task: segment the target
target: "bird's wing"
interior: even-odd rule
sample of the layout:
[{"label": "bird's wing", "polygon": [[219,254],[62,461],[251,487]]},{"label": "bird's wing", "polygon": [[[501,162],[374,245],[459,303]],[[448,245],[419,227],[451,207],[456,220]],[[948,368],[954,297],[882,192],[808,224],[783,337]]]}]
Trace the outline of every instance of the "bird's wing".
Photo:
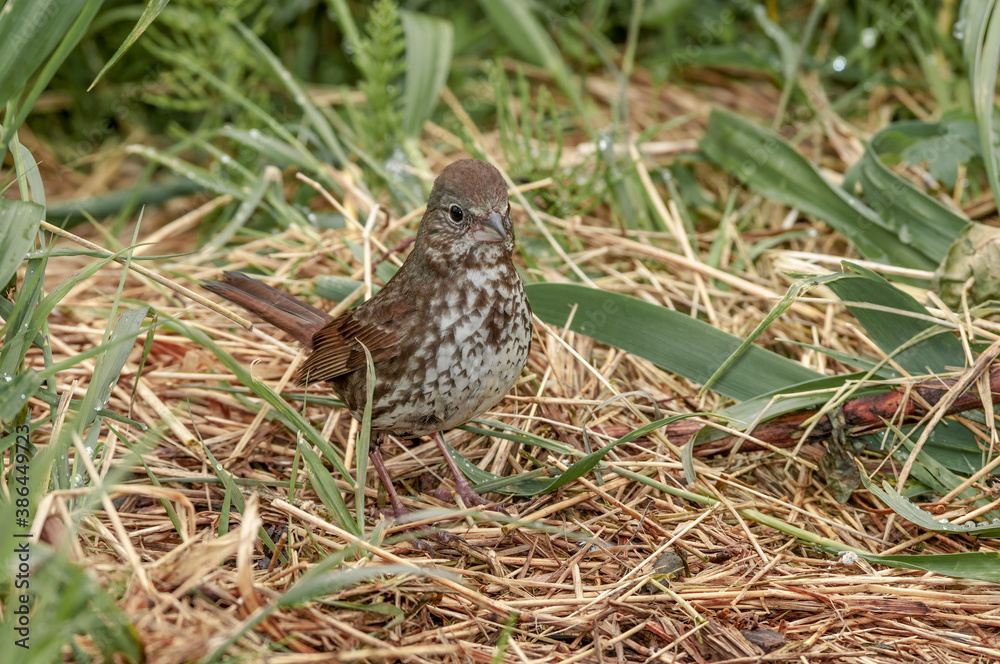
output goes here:
[{"label": "bird's wing", "polygon": [[412,308],[396,312],[392,318],[364,316],[363,312],[355,311],[340,316],[320,329],[313,337],[313,352],[305,361],[298,378],[300,384],[320,382],[336,378],[363,368],[367,362],[361,344],[368,348],[375,363],[390,359],[400,353],[400,343],[404,337],[413,313]]}]

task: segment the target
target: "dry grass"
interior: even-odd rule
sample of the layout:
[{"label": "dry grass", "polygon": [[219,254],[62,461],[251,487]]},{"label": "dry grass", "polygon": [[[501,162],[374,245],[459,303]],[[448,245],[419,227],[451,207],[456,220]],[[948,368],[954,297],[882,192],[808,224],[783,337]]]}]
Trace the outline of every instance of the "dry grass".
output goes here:
[{"label": "dry grass", "polygon": [[[822,449],[807,445],[793,461],[770,451],[704,460],[701,489],[721,500],[722,508],[704,508],[608,473],[599,484],[593,474],[555,493],[512,503],[510,509],[523,523],[550,526],[553,532],[458,517],[441,524],[467,544],[438,548],[433,559],[405,544],[370,548],[372,557],[349,565],[411,564],[450,572],[460,580],[397,573],[336,591],[316,602],[275,612],[229,650],[243,660],[291,663],[338,661],[492,662],[505,639],[504,662],[984,662],[1000,660],[1000,587],[912,571],[850,567],[779,532],[742,518],[737,510],[750,507],[812,532],[871,552],[936,553],[997,549],[997,542],[922,533],[858,491],[845,506],[836,502],[814,469]],[[211,353],[169,330],[159,329],[137,383],[138,346],[107,406],[165,434],[136,466],[112,434],[103,436],[109,452],[99,474],[124,461],[133,474],[106,510],[82,517],[74,554],[120,594],[120,602],[142,637],[150,663],[169,664],[198,660],[295,583],[307,568],[350,543],[350,536],[329,523],[313,489],[301,485],[289,495],[296,436],[266,414],[243,407],[236,393],[217,389],[235,382]],[[742,211],[754,217],[752,237],[733,237],[720,271],[705,264],[702,256],[717,232],[734,232],[728,223],[699,236],[701,253],[685,252],[675,233],[622,233],[600,208],[585,218],[531,220],[515,205],[520,237],[544,240],[541,227],[570,238],[569,262],[545,263],[531,278],[559,282],[574,268],[589,273],[597,286],[707,317],[715,326],[741,336],[753,329],[790,281],[772,266],[787,258],[776,253],[740,274],[726,269],[748,242],[780,232],[788,221],[800,230],[811,226],[770,202],[741,198]],[[583,426],[597,446],[639,426],[649,400],[638,397],[595,408],[616,392],[643,390],[666,412],[716,411],[726,403],[649,363],[572,333],[538,325],[525,377],[492,417],[581,449]],[[420,214],[375,219],[370,236],[362,230],[371,204],[358,190],[336,202],[361,221],[340,232],[290,231],[206,255],[201,253],[155,264],[155,272],[189,285],[225,270],[258,268],[275,275],[268,282],[308,298],[313,277],[327,273],[363,279],[366,266],[355,260],[343,241],[370,242],[373,257],[411,236]],[[711,86],[655,87],[638,79],[630,89],[630,112],[638,128],[689,112],[695,119],[656,138],[653,161],[693,147],[710,104],[720,104],[759,118],[770,118],[779,94],[772,87],[710,80]],[[209,333],[259,378],[292,394],[300,392],[289,380],[301,352],[266,324],[249,333],[141,275],[132,274],[123,294]],[[73,290],[51,318],[51,341],[57,362],[99,342],[121,269],[111,266]],[[870,354],[844,310],[834,302],[801,302],[763,338],[765,346],[780,337]],[[411,447],[387,445],[388,467],[411,507],[449,506],[426,492],[448,484],[432,442]],[[197,198],[188,207],[147,214],[140,240],[156,236],[152,254],[192,251],[205,207],[220,201]],[[609,461],[683,489],[679,459],[659,434],[616,447]],[[527,470],[522,451],[558,463],[544,451],[454,430],[447,440],[479,466],[503,475]],[[841,173],[856,141],[877,128],[827,119],[802,147],[829,171]],[[221,538],[217,535],[223,493],[198,437],[233,476],[259,483],[257,495]],[[356,426],[344,411],[309,405],[304,414],[342,449],[352,450]],[[850,255],[844,241],[817,224],[815,236],[794,241],[795,259]],[[688,570],[649,592],[653,563],[663,552],[684,552]],[[434,171],[458,155],[456,139],[441,127],[427,127]],[[94,366],[87,361],[59,375],[58,393],[80,395]],[[51,494],[44,504],[48,537],[56,539],[69,494]],[[288,564],[272,561],[255,536],[261,521],[282,545]],[[49,262],[48,285],[64,280],[86,261],[62,259]],[[732,185],[705,167],[700,184],[724,201]],[[842,370],[817,354],[802,350],[801,362],[830,374]],[[618,94],[608,81],[593,77],[586,87],[597,100]],[[111,184],[115,173],[100,169],[105,181],[79,182],[80,190],[97,191]],[[381,500],[372,477],[365,511],[373,516]],[[172,502],[182,521],[180,533],[167,518],[161,499]],[[767,655],[751,640],[774,636],[779,647]],[[586,160],[588,147],[581,139],[565,159]],[[563,533],[592,536],[602,544],[583,546]],[[486,133],[481,139],[489,154],[498,155],[496,137]],[[397,608],[401,619],[375,611],[385,604]],[[286,171],[284,187],[306,186]],[[670,202],[663,211],[677,221]]]}]

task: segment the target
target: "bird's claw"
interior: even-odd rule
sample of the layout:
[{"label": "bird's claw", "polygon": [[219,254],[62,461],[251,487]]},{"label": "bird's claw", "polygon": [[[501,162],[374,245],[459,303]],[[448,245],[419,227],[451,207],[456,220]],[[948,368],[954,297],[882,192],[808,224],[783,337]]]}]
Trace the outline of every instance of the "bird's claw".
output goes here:
[{"label": "bird's claw", "polygon": [[459,486],[456,491],[465,507],[481,507],[485,510],[501,513],[509,517],[510,515],[506,508],[510,505],[506,503],[489,501],[483,498],[470,488],[466,491],[462,491],[463,487]]}]

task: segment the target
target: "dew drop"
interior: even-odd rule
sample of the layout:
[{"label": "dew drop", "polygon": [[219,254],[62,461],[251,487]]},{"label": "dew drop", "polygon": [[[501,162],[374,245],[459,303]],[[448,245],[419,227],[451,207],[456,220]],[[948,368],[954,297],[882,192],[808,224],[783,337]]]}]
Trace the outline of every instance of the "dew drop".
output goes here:
[{"label": "dew drop", "polygon": [[963,18],[956,21],[953,26],[952,32],[953,38],[960,40],[964,40],[965,36],[965,19]]},{"label": "dew drop", "polygon": [[220,160],[222,164],[226,165],[230,163],[231,161],[231,157],[227,154],[223,154]]},{"label": "dew drop", "polygon": [[907,245],[911,244],[912,240],[912,236],[910,230],[908,226],[902,226],[899,231],[898,236],[899,239],[902,244]]},{"label": "dew drop", "polygon": [[839,72],[844,70],[846,66],[847,61],[844,56],[837,56],[832,63],[832,67],[834,70]]},{"label": "dew drop", "polygon": [[599,151],[604,152],[611,146],[611,139],[606,133],[601,135],[597,143],[597,147]]},{"label": "dew drop", "polygon": [[255,141],[260,139],[260,134],[259,130],[255,129],[251,129],[249,132],[249,137],[253,140]]},{"label": "dew drop", "polygon": [[861,44],[864,48],[869,49],[873,48],[876,43],[878,35],[878,30],[874,27],[867,27],[861,31]]}]

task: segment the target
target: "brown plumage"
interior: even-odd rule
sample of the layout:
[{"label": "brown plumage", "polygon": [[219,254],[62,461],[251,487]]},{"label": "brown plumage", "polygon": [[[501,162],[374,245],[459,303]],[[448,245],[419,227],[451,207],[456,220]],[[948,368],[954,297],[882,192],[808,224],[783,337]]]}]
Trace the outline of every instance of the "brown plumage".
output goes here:
[{"label": "brown plumage", "polygon": [[511,388],[526,363],[532,331],[531,312],[513,262],[514,234],[505,182],[495,168],[481,161],[469,159],[451,163],[436,179],[410,255],[394,277],[372,299],[335,319],[318,309],[238,273],[226,273],[222,282],[209,282],[204,286],[284,330],[313,351],[304,364],[298,379],[304,383],[328,381],[359,421],[365,404],[366,362],[362,343],[373,356],[376,380],[372,412],[372,461],[393,502],[398,517],[406,512],[391,485],[378,448],[384,433],[410,437],[433,434],[455,478],[458,493],[466,504],[483,504],[446,451],[440,432],[462,424],[495,406]]}]

